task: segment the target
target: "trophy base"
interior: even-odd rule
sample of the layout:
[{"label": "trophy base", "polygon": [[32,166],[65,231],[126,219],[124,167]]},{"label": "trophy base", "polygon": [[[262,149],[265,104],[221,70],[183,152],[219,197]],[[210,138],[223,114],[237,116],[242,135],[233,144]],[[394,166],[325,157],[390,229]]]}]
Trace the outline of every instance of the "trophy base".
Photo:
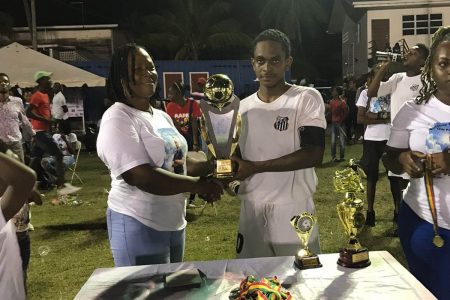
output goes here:
[{"label": "trophy base", "polygon": [[227,179],[231,178],[235,175],[234,174],[232,166],[232,161],[229,159],[218,159],[214,161],[215,166],[214,169],[213,177],[219,179]]},{"label": "trophy base", "polygon": [[358,250],[340,249],[339,254],[339,258],[337,262],[337,264],[338,264],[344,267],[351,268],[363,268],[369,266],[371,263],[369,259],[369,253],[367,248],[363,248]]},{"label": "trophy base", "polygon": [[318,256],[317,255],[307,256],[302,256],[296,255],[295,258],[294,262],[295,266],[299,269],[304,269],[317,268],[322,267],[322,264],[321,264]]}]

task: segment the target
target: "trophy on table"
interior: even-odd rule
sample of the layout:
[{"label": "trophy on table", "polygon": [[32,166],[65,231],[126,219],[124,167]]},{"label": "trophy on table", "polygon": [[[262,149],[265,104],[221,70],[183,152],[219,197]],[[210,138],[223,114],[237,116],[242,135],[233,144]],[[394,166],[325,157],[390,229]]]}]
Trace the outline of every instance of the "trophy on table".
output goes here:
[{"label": "trophy on table", "polygon": [[318,256],[310,251],[308,246],[308,242],[315,224],[316,224],[316,219],[313,215],[308,212],[303,212],[293,217],[290,221],[301,241],[302,247],[295,256],[295,266],[300,269],[305,269],[323,267],[319,260]]},{"label": "trophy on table", "polygon": [[337,211],[346,233],[349,237],[349,240],[346,246],[339,251],[339,258],[337,263],[342,266],[352,268],[361,268],[369,266],[371,263],[369,259],[369,253],[367,248],[362,247],[357,239],[357,235],[361,230],[365,223],[363,201],[357,198],[356,193],[364,192],[364,188],[360,179],[365,176],[364,170],[351,159],[348,166],[344,170],[336,171],[334,179],[334,185],[336,192],[345,192],[345,198],[337,206]]},{"label": "trophy on table", "polygon": [[200,107],[202,111],[201,124],[201,131],[202,137],[208,148],[210,154],[213,157],[214,165],[213,177],[217,179],[225,179],[234,177],[234,169],[230,158],[233,154],[238,144],[241,126],[241,118],[239,112],[240,99],[233,94],[234,90],[233,83],[229,77],[223,74],[217,74],[208,78],[204,88],[205,100],[201,100]]}]

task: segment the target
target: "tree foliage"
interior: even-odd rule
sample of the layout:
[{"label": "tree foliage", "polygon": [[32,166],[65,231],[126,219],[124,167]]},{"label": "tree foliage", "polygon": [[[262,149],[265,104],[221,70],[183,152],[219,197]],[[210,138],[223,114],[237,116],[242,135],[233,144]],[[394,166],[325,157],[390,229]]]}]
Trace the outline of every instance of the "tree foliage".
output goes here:
[{"label": "tree foliage", "polygon": [[170,0],[166,9],[159,13],[146,15],[138,20],[133,21],[133,25],[134,31],[137,37],[136,41],[145,46],[153,52],[162,54],[162,56],[167,56],[167,52],[173,58],[179,60],[196,60],[202,57],[207,52],[219,53],[226,54],[226,50],[241,49],[248,49],[251,44],[251,38],[242,32],[240,24],[238,21],[230,17],[231,5],[229,2],[222,0],[216,0],[212,1],[204,0],[186,0],[182,1]]}]

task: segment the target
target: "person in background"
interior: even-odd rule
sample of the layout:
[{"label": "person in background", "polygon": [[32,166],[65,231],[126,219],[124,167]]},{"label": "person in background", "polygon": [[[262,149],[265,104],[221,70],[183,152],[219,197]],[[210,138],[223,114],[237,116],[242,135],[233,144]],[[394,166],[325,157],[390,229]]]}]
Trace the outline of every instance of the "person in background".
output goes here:
[{"label": "person in background", "polygon": [[[71,132],[70,124],[67,122],[61,122],[57,124],[57,132],[53,136],[54,141],[55,141],[63,155],[63,161],[65,169],[66,170],[75,163],[75,158],[77,143],[77,136]],[[53,156],[47,156],[42,159],[41,164],[44,170],[48,172],[53,176],[56,176],[56,158]]]},{"label": "person in background", "polygon": [[24,152],[22,144],[22,139],[23,135],[23,131],[30,140],[34,134],[31,124],[26,116],[21,99],[10,95],[10,81],[8,75],[0,72],[0,139],[19,156],[20,161],[24,162]]},{"label": "person in background", "polygon": [[[52,122],[50,107],[49,95],[52,85],[50,78],[52,74],[51,72],[41,71],[37,71],[34,77],[38,85],[38,89],[32,96],[28,107],[26,111],[27,116],[31,119],[31,122],[36,133],[34,145],[32,150],[30,166],[37,171],[41,170],[41,160],[44,154],[48,154],[56,158],[57,182],[57,193],[61,195],[71,194],[80,190],[80,187],[76,187],[68,183],[64,183],[65,179],[64,178],[65,171],[63,161],[63,155],[58,146],[53,139],[50,133],[50,129]],[[44,178],[39,173],[38,171],[39,180]]]},{"label": "person in background", "polygon": [[[404,103],[409,100],[418,96],[422,85],[420,74],[429,53],[428,48],[422,44],[417,44],[409,49],[409,52],[406,54],[403,66],[407,71],[393,74],[387,81],[382,81],[388,74],[391,63],[387,62],[381,65],[380,69],[376,73],[368,88],[367,93],[368,97],[381,97],[389,95],[390,99],[390,121],[392,121]],[[388,176],[394,204],[394,211],[393,216],[394,230],[393,234],[396,235],[396,226],[398,218],[398,210],[403,197],[403,192],[407,187],[409,178],[407,174],[397,175],[389,171]],[[374,220],[369,224],[375,224],[375,213],[369,206],[368,215],[368,220]]]},{"label": "person in background", "polygon": [[59,124],[63,122],[69,122],[68,119],[69,118],[68,111],[68,107],[66,101],[66,99],[63,93],[63,88],[61,84],[57,82],[56,81],[53,85],[53,89],[54,95],[52,100],[51,111],[51,115],[54,120],[55,120],[56,124]]},{"label": "person in background", "polygon": [[[97,140],[97,151],[100,158],[110,170],[112,183],[108,198],[107,219],[108,235],[115,266],[125,266],[181,262],[184,256],[186,199],[183,193],[197,193],[211,202],[218,200],[223,191],[221,185],[213,180],[202,177],[194,177],[185,175],[203,176],[212,173],[211,162],[205,162],[186,160],[187,143],[184,137],[178,131],[169,115],[162,111],[154,108],[150,105],[150,98],[155,92],[158,76],[152,57],[145,49],[134,44],[127,44],[117,49],[113,55],[107,82],[108,97],[114,104],[106,110],[103,116]],[[180,142],[186,163],[184,174],[173,174],[173,158],[176,148],[175,139]]]},{"label": "person in background", "polygon": [[358,130],[357,118],[356,95],[356,84],[355,79],[349,78],[346,84],[343,89],[345,100],[349,109],[349,113],[345,121],[347,142],[349,144],[353,144],[357,141],[358,137]]},{"label": "person in background", "polygon": [[[364,133],[363,150],[363,154],[360,163],[366,173],[367,179],[367,186],[366,190],[368,206],[366,220],[365,224],[372,227],[375,226],[375,217],[374,206],[376,190],[376,186],[379,178],[379,163],[385,148],[390,132],[390,116],[388,111],[381,111],[379,102],[388,103],[390,99],[389,95],[378,97],[367,97],[367,88],[361,92],[359,99],[356,104],[358,108],[357,120],[359,124],[365,125],[366,129]],[[370,71],[367,81],[367,86],[370,85],[374,75],[374,71]]]},{"label": "person in background", "polygon": [[[331,115],[331,156],[333,162],[341,162],[345,160],[345,134],[344,129],[342,126],[348,114],[349,110],[345,100],[341,99],[342,90],[340,87],[334,86],[331,91],[332,98],[328,105]],[[339,139],[339,144],[340,158],[336,160],[336,140],[337,136]]]},{"label": "person in background", "polygon": [[407,260],[410,272],[428,289],[439,299],[450,299],[450,175],[450,141],[449,137],[450,125],[450,27],[441,27],[433,35],[429,55],[425,62],[421,77],[422,87],[417,97],[406,102],[400,109],[394,118],[384,160],[385,166],[395,174],[408,173],[411,179],[399,211],[398,222],[398,232],[401,244]]}]

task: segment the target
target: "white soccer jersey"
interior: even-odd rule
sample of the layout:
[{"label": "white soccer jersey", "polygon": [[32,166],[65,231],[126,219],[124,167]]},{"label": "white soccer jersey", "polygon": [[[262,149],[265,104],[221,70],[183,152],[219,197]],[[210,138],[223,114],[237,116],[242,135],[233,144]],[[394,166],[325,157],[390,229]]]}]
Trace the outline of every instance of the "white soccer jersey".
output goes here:
[{"label": "white soccer jersey", "polygon": [[[315,210],[312,196],[316,189],[317,178],[313,167],[289,172],[270,172],[255,174],[242,182],[239,191],[239,196],[241,203],[240,221],[237,246],[238,257],[255,257],[293,255],[298,251],[300,244],[299,238],[290,223],[291,218],[301,212],[307,211],[314,214]],[[300,137],[299,132],[305,126],[311,126],[325,128],[324,104],[320,93],[312,88],[293,86],[272,103],[266,103],[260,100],[256,93],[241,101],[240,108],[242,119],[242,131],[239,144],[243,159],[251,161],[263,161],[278,158],[292,153],[300,149]],[[310,240],[310,247],[316,254],[320,251],[317,225]]]}]

